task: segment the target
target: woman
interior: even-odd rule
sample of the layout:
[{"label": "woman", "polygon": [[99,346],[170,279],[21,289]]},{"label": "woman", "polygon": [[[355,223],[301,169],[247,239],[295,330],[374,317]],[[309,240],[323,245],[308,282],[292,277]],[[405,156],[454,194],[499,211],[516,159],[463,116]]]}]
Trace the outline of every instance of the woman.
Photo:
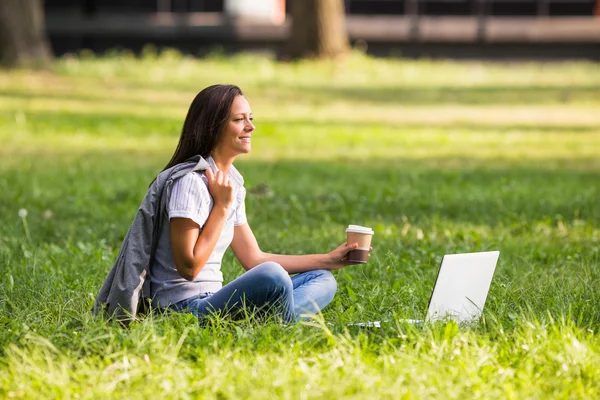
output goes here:
[{"label": "woman", "polygon": [[[198,154],[206,160],[208,168],[203,172],[193,171],[176,180],[167,196],[165,222],[161,231],[151,269],[151,295],[155,306],[189,312],[199,317],[215,313],[237,317],[246,306],[255,311],[268,311],[288,322],[316,313],[331,302],[336,291],[336,282],[330,271],[347,266],[346,254],[358,245],[343,244],[329,253],[297,256],[269,254],[261,250],[247,221],[245,210],[245,191],[243,178],[233,165],[236,156],[251,152],[251,140],[255,128],[249,103],[236,85],[214,85],[202,90],[194,99],[188,112],[177,148],[165,170],[183,162]],[[221,261],[224,253],[230,245],[246,273],[222,287]]]}]

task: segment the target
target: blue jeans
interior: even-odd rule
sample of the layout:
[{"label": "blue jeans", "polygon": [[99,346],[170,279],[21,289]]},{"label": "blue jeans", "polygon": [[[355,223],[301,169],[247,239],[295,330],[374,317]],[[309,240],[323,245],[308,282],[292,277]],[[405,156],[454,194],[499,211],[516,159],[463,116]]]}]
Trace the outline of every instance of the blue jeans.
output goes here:
[{"label": "blue jeans", "polygon": [[330,271],[322,270],[317,270],[301,273],[292,277],[276,262],[266,262],[251,269],[214,293],[205,293],[181,301],[170,306],[173,310],[190,312],[199,317],[207,316],[215,313],[239,319],[245,316],[244,311],[248,310],[252,312],[265,313],[281,318],[286,322],[297,321],[319,312],[331,302],[337,289],[337,283]]}]

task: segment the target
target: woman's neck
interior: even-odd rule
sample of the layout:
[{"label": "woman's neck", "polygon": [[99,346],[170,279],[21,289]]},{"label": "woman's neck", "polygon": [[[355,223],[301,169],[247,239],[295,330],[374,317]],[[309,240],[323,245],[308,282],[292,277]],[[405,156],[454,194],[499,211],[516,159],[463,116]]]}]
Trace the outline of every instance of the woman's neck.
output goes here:
[{"label": "woman's neck", "polygon": [[211,154],[211,156],[218,170],[222,171],[226,173],[230,170],[229,169],[233,163],[235,156],[226,156],[217,152],[213,151]]}]

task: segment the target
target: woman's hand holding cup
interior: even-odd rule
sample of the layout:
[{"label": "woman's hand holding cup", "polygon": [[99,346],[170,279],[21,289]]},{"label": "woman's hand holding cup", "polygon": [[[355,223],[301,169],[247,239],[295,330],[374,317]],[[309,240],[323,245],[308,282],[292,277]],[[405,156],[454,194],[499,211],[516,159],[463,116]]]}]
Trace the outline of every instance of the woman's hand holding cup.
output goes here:
[{"label": "woman's hand holding cup", "polygon": [[[370,245],[370,238],[367,247],[359,247],[365,244],[364,239],[361,243],[353,242],[349,240],[338,247],[334,250],[327,254],[327,259],[326,268],[330,270],[335,270],[340,269],[348,265],[363,263],[366,263],[368,258],[370,258],[369,252],[373,249]],[[358,255],[352,255],[359,251]]]}]

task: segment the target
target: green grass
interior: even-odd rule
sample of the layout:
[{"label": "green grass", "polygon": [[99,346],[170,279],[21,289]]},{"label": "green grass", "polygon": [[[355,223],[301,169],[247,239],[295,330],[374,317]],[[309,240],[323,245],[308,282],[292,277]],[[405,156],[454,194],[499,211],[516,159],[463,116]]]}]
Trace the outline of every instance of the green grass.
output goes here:
[{"label": "green grass", "polygon": [[[355,54],[343,62],[276,63],[268,58],[248,55],[191,60],[170,52],[159,56],[150,52],[140,59],[125,55],[97,58],[88,55],[59,59],[47,71],[0,70],[0,397],[5,398],[344,398],[598,398],[600,394],[600,206],[600,65],[591,63],[501,64],[376,60]],[[315,322],[290,326],[223,321],[200,327],[190,315],[154,316],[125,329],[91,316],[88,312],[150,182],[173,152],[188,105],[200,89],[215,82],[239,83],[252,105],[257,126],[252,153],[236,162],[246,179],[248,219],[264,251],[298,254],[329,251],[344,240],[344,229],[350,222],[374,227],[373,254],[367,266],[351,266],[335,274],[340,288],[331,306]],[[501,255],[481,323],[467,328],[448,323],[419,329],[396,321],[423,316],[442,254],[497,249]],[[223,265],[227,281],[243,271],[230,252]],[[350,328],[349,322],[389,319],[381,329]],[[29,212],[24,219],[17,214],[21,207]]]}]

